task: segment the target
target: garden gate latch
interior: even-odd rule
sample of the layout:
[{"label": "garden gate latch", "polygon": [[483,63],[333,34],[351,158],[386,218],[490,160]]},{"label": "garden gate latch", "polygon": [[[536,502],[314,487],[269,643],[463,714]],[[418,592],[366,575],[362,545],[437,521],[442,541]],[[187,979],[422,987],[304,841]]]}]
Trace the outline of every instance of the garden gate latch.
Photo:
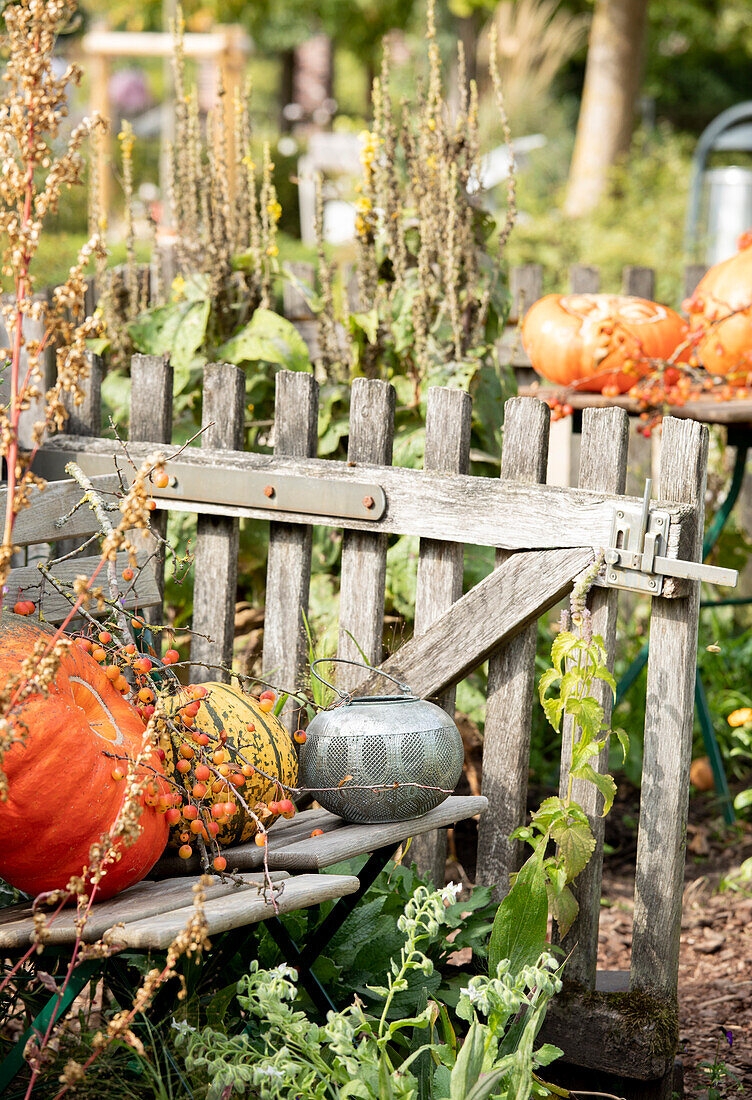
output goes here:
[{"label": "garden gate latch", "polygon": [[660,509],[650,510],[651,479],[647,479],[645,484],[644,496],[641,505],[627,503],[619,504],[614,513],[609,547],[605,550],[605,575],[597,582],[606,587],[640,591],[652,595],[661,595],[665,578],[688,579],[731,587],[736,587],[739,571],[665,556],[671,518],[668,512]]}]

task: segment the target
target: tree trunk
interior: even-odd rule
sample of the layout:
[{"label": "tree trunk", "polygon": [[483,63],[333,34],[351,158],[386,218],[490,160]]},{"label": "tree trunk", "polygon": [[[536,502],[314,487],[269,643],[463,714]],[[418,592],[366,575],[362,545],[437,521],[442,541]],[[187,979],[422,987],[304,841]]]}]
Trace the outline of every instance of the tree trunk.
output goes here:
[{"label": "tree trunk", "polygon": [[632,132],[635,100],[640,86],[643,48],[648,0],[596,0],[589,38],[584,86],[564,208],[566,213],[573,216],[584,215],[597,205],[606,188],[609,170],[620,154],[628,151]]}]

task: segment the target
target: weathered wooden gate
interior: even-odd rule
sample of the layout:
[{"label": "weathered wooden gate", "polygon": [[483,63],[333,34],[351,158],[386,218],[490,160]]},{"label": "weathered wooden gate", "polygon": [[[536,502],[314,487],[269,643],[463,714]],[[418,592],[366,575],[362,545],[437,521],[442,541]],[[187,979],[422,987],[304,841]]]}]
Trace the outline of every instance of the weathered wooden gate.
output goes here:
[{"label": "weathered wooden gate", "polygon": [[[343,529],[338,655],[382,664],[387,539],[406,532],[420,537],[414,635],[382,666],[452,711],[456,683],[487,659],[489,666],[482,783],[491,807],[480,823],[477,878],[503,895],[521,854],[508,836],[525,817],[537,618],[568,593],[576,576],[593,560],[593,549],[611,548],[609,576],[625,565],[629,543],[614,536],[625,516],[651,534],[655,560],[632,558],[643,591],[660,591],[652,606],[630,993],[595,992],[603,838],[600,797],[590,785],[575,784],[575,797],[586,807],[597,841],[595,856],[575,884],[581,912],[564,943],[573,990],[551,1011],[547,1029],[573,1063],[637,1080],[631,1095],[669,1096],[676,1035],[676,996],[698,617],[698,583],[655,573],[652,568],[683,573],[671,560],[700,561],[708,430],[695,422],[666,419],[659,492],[645,527],[641,501],[624,496],[628,445],[628,416],[619,409],[591,410],[584,415],[579,489],[545,486],[550,410],[532,397],[507,402],[500,480],[468,476],[471,399],[460,390],[429,390],[424,471],[391,467],[395,391],[384,381],[357,379],[353,385],[347,463],[316,459],[318,386],[309,374],[282,372],[277,376],[274,456],[243,452],[244,373],[232,365],[209,366],[205,370],[202,443],[171,457],[172,371],[159,357],[134,356],[128,449],[100,436],[99,367],[95,359],[84,405],[72,410],[67,433],[46,443],[35,464],[47,478],[65,478],[64,465],[74,458],[101,489],[116,491],[143,458],[160,449],[168,459],[169,487],[153,490],[159,507],[156,526],[163,531],[167,508],[197,513],[191,677],[196,680],[218,677],[207,665],[231,661],[240,517],[262,518],[270,521],[263,662],[268,677],[285,686],[301,681],[307,661],[302,614],[307,609],[313,524]],[[82,493],[69,481],[48,487],[18,519],[15,538],[22,546],[54,537],[82,539],[99,529],[87,507],[69,512]],[[602,586],[591,595],[594,627],[614,655],[618,591]],[[159,560],[145,550],[144,565],[128,603],[161,611]],[[496,547],[496,569],[463,595],[464,544]],[[443,839],[434,835],[415,845],[423,868],[443,872]],[[41,603],[47,618],[62,619],[61,596],[47,585]],[[10,580],[38,597],[39,575],[29,566]],[[561,783],[566,783],[572,732],[564,730]],[[348,689],[360,685],[353,669],[342,675]],[[72,559],[73,573],[83,572],[84,561]],[[606,690],[601,699],[608,715],[611,699]]]}]

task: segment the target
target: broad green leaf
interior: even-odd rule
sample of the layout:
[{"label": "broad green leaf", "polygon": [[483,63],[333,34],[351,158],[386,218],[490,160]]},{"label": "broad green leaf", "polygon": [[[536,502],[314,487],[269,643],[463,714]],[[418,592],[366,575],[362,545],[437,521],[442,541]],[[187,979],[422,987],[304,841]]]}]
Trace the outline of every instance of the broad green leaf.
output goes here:
[{"label": "broad green leaf", "polygon": [[617,788],[613,777],[609,774],[600,774],[588,763],[583,763],[572,769],[571,774],[577,778],[581,778],[594,784],[604,797],[604,807],[601,815],[606,817],[613,804]]},{"label": "broad green leaf", "polygon": [[577,916],[579,909],[577,901],[568,885],[559,894],[550,885],[548,891],[548,899],[553,917],[557,922],[561,936],[566,935]]},{"label": "broad green leaf", "polygon": [[548,909],[545,880],[542,863],[542,854],[534,853],[521,868],[510,891],[500,904],[495,919],[489,947],[489,969],[493,977],[496,973],[499,962],[503,959],[509,959],[512,974],[517,975],[524,966],[535,964],[545,947],[547,927]]},{"label": "broad green leaf", "polygon": [[571,632],[567,631],[560,631],[554,639],[551,649],[551,656],[552,662],[561,675],[563,671],[563,663],[566,659],[581,643],[579,637]]},{"label": "broad green leaf", "polygon": [[546,1043],[539,1047],[535,1052],[535,1060],[537,1066],[547,1066],[557,1059],[563,1056],[563,1051],[555,1045]]},{"label": "broad green leaf", "polygon": [[100,337],[98,338],[90,338],[85,341],[87,350],[97,355],[102,355],[110,347],[110,341],[108,337]]},{"label": "broad green leaf", "polygon": [[547,692],[551,685],[561,679],[561,674],[554,668],[549,668],[541,675],[538,688],[540,701],[543,703]]},{"label": "broad green leaf", "polygon": [[189,368],[204,340],[210,309],[209,299],[197,300],[183,298],[179,301],[143,312],[127,328],[136,348],[146,354],[169,354],[172,365],[176,370]]},{"label": "broad green leaf", "polygon": [[569,821],[565,824],[557,825],[551,830],[551,834],[558,846],[564,862],[567,878],[570,881],[576,877],[587,864],[595,848],[595,840],[589,825],[585,822]]},{"label": "broad green leaf", "polygon": [[611,687],[614,698],[616,697],[617,686],[615,678],[605,664],[599,664],[594,671],[594,676],[606,683]]},{"label": "broad green leaf", "polygon": [[236,364],[266,362],[288,370],[309,371],[311,367],[307,346],[295,328],[288,320],[267,309],[256,309],[249,323],[218,349],[218,358]]},{"label": "broad green leaf", "polygon": [[482,1070],[485,1050],[484,1030],[475,1020],[471,1026],[462,1045],[451,1073],[450,1084],[450,1100],[464,1100],[477,1081]]},{"label": "broad green leaf", "polygon": [[595,737],[603,727],[604,717],[603,706],[595,699],[587,695],[584,699],[576,700],[570,700],[567,704],[567,711],[574,719],[588,738]]},{"label": "broad green leaf", "polygon": [[377,309],[375,308],[365,312],[361,312],[351,313],[349,317],[349,323],[351,331],[358,329],[364,333],[368,342],[372,345],[376,343],[378,332],[379,321]]},{"label": "broad green leaf", "polygon": [[394,1092],[390,1068],[386,1056],[382,1053],[379,1063],[378,1079],[379,1089],[379,1100],[394,1100]]},{"label": "broad green leaf", "polygon": [[620,728],[617,728],[612,730],[612,731],[616,736],[622,749],[622,762],[625,762],[629,751],[630,740],[628,735],[624,729]]},{"label": "broad green leaf", "polygon": [[547,719],[554,729],[558,732],[560,727],[561,717],[564,710],[564,700],[557,698],[546,699],[541,702]]}]

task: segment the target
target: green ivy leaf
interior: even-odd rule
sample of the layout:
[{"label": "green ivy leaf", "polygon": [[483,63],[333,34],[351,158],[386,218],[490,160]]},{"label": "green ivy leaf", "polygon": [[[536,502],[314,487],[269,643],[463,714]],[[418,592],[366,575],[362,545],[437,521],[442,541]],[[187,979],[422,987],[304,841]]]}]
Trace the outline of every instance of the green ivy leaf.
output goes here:
[{"label": "green ivy leaf", "polygon": [[615,677],[605,664],[598,664],[592,675],[606,683],[611,687],[614,698],[616,697],[617,686]]},{"label": "green ivy leaf", "polygon": [[541,675],[538,687],[540,701],[543,705],[548,690],[552,685],[561,679],[560,673],[554,668],[549,668]]},{"label": "green ivy leaf", "polygon": [[618,728],[611,730],[617,737],[623,753],[622,763],[625,762],[629,751],[630,740],[626,731],[621,728]]},{"label": "green ivy leaf", "polygon": [[564,890],[560,893],[556,893],[552,886],[548,886],[548,900],[551,907],[551,912],[558,925],[561,936],[566,935],[577,917],[579,910],[579,905],[569,886],[565,886]]},{"label": "green ivy leaf", "polygon": [[558,732],[560,727],[561,717],[565,706],[564,701],[560,698],[544,699],[542,702],[543,709],[547,719],[554,729]]},{"label": "green ivy leaf", "polygon": [[580,637],[568,631],[560,631],[554,639],[551,649],[551,661],[561,676],[563,673],[563,663],[570,655],[575,650],[581,645]]},{"label": "green ivy leaf", "polygon": [[602,816],[606,816],[611,808],[617,790],[615,781],[611,775],[598,773],[589,763],[583,763],[571,770],[571,774],[577,778],[581,778],[594,784],[604,797],[604,805]]},{"label": "green ivy leaf", "polygon": [[604,725],[604,710],[600,703],[591,696],[578,700],[570,700],[567,705],[567,711],[574,719],[580,727],[584,736],[588,740],[598,735]]},{"label": "green ivy leaf", "polygon": [[572,881],[582,870],[587,864],[595,848],[595,839],[588,823],[580,821],[574,821],[570,819],[565,823],[558,824],[551,830],[551,834],[558,846],[566,871],[567,880]]}]

